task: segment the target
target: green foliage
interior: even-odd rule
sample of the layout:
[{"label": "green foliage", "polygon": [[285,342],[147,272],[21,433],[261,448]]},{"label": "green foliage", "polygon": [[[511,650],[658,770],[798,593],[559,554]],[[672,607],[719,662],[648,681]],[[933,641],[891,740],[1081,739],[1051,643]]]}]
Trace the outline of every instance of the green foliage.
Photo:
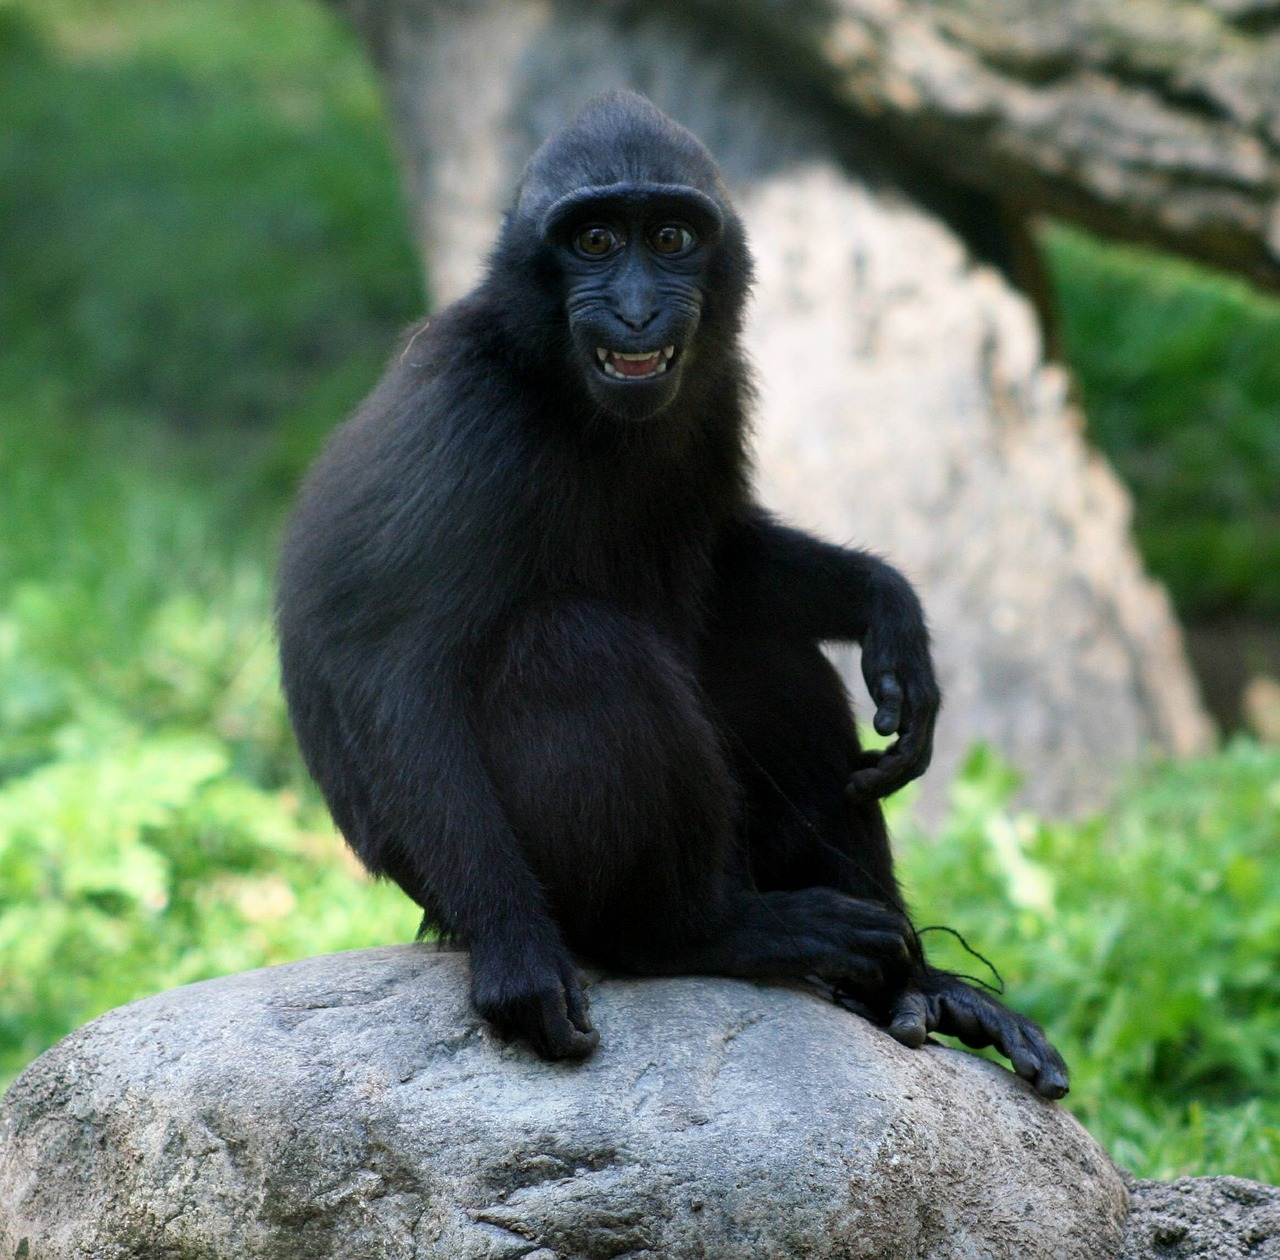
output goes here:
[{"label": "green foliage", "polygon": [[[978,750],[955,786],[951,816],[936,839],[915,838],[905,849],[904,877],[920,922],[952,925],[1001,968],[1013,1003],[1044,1024],[1072,1067],[1071,1107],[1117,1158],[1141,1174],[1159,1176],[1215,1170],[1280,1181],[1280,752],[1239,740],[1213,759],[1154,768],[1128,790],[1105,818],[1077,824],[1047,823],[1010,810],[1008,802],[1017,780],[991,754]],[[982,966],[939,932],[925,937],[930,954],[941,965],[990,979]]]},{"label": "green foliage", "polygon": [[373,885],[354,870],[297,762],[279,693],[269,626],[268,531],[258,527],[232,546],[223,532],[244,501],[243,476],[212,481],[203,475],[202,459],[166,445],[154,431],[96,433],[53,413],[26,415],[0,408],[0,736],[0,1053],[0,1081],[67,1031],[111,1006],[178,983],[330,950],[410,938],[417,924],[413,906],[395,889]]},{"label": "green foliage", "polygon": [[1181,262],[1058,228],[1044,237],[1057,287],[1067,355],[1082,389],[1091,433],[1135,491],[1138,543],[1152,571],[1166,583],[1185,616],[1237,611],[1276,617],[1280,608],[1280,301],[1255,294],[1244,285]]},{"label": "green foliage", "polygon": [[407,939],[418,924],[412,905],[396,890],[368,883],[345,854],[298,762],[280,700],[269,620],[271,553],[281,498],[325,430],[369,386],[400,327],[421,299],[373,77],[354,42],[323,6],[300,0],[263,5],[244,0],[47,0],[0,6],[0,615],[0,1046],[0,1081],[63,1033],[110,1006],[176,983],[337,948]]},{"label": "green foliage", "polygon": [[374,376],[397,330],[420,309],[421,293],[376,90],[358,49],[329,12],[307,0],[279,0],[270,4],[168,0],[163,4],[53,4],[0,7],[0,341],[12,370],[59,379],[76,406],[119,406],[159,413],[188,426],[311,419],[310,395],[319,393],[326,422],[352,405]]}]

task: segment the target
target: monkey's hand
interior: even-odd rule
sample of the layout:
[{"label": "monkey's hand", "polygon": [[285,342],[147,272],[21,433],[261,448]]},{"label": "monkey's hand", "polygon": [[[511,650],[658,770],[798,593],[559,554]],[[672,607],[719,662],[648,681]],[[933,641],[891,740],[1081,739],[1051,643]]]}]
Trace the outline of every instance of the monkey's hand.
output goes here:
[{"label": "monkey's hand", "polygon": [[1069,1091],[1069,1075],[1065,1062],[1036,1022],[1011,1010],[992,997],[949,973],[926,966],[920,976],[894,1000],[887,1026],[889,1033],[905,1045],[918,1048],[931,1032],[955,1036],[972,1049],[993,1046],[1010,1061],[1015,1072],[1046,1098],[1059,1099]]},{"label": "monkey's hand", "polygon": [[584,1058],[598,1045],[599,1035],[593,1028],[588,1015],[589,1003],[583,987],[583,978],[566,950],[548,950],[543,957],[527,946],[505,947],[476,944],[471,950],[472,998],[477,1010],[504,1037],[523,1036],[546,1059]]},{"label": "monkey's hand", "polygon": [[932,757],[934,729],[942,697],[934,675],[923,616],[913,594],[909,601],[895,602],[891,610],[873,617],[862,644],[862,672],[875,706],[874,728],[880,735],[898,734],[897,741],[882,751],[864,751],[857,759],[846,789],[851,796],[882,798],[924,773]]}]

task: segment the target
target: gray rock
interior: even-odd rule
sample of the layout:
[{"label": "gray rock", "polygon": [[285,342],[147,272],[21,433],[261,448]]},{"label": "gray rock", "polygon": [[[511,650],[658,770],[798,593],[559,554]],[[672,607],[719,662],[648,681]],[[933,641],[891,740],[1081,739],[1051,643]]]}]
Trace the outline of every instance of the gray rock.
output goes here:
[{"label": "gray rock", "polygon": [[1074,1120],[998,1065],[941,1046],[909,1051],[866,1023],[802,990],[717,979],[595,980],[591,990],[602,1046],[585,1064],[549,1064],[493,1038],[468,1007],[465,956],[406,946],[336,955],[189,986],[111,1012],[70,1036],[28,1068],[0,1105],[0,1256],[45,1260],[428,1257],[444,1260],[836,1257],[1094,1260],[1114,1254],[1122,1234],[1127,1191],[1106,1156]]},{"label": "gray rock", "polygon": [[1120,1260],[1280,1260],[1280,1188],[1235,1177],[1182,1178],[1171,1182],[1131,1181],[1132,1208]]}]

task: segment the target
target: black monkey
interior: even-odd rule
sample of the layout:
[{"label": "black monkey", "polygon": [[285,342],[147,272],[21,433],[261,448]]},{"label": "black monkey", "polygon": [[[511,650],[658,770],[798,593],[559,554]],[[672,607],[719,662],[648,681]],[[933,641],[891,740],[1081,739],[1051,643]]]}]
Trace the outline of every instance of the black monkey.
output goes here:
[{"label": "black monkey", "polygon": [[[415,330],[367,402],[336,435],[307,480],[284,543],[278,611],[284,685],[301,749],[346,838],[371,870],[394,879],[425,911],[425,921],[469,946],[475,1006],[503,1033],[524,1035],[546,1057],[584,1056],[597,1044],[572,952],[635,974],[820,975],[909,1046],[936,1030],[1000,1049],[1043,1095],[1066,1093],[1066,1066],[1036,1025],[925,961],[896,885],[879,799],[926,769],[938,700],[922,612],[911,586],[885,562],[778,525],[751,498],[744,447],[747,373],[738,339],[751,266],[742,228],[706,148],[640,96],[615,93],[598,99],[530,159],[479,288]],[[818,643],[860,641],[878,730],[899,738],[883,753],[861,752],[844,688]]]}]

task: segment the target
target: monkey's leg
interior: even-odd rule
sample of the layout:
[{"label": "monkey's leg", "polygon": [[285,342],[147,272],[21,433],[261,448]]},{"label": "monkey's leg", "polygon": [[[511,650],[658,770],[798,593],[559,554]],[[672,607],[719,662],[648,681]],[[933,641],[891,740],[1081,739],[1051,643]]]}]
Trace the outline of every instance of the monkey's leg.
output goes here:
[{"label": "monkey's leg", "polygon": [[371,871],[394,879],[426,912],[427,920],[463,941],[471,951],[472,996],[478,1010],[500,1029],[525,1035],[546,1057],[581,1057],[596,1044],[576,966],[506,818],[475,739],[460,671],[436,669],[404,650],[382,651],[370,648],[361,673],[338,692],[306,655],[285,654],[286,678],[299,743],[345,837]]},{"label": "monkey's leg", "polygon": [[791,891],[727,890],[705,910],[699,929],[678,934],[662,930],[619,936],[609,944],[608,958],[615,966],[642,974],[707,974],[744,977],[802,977],[818,975],[835,983],[878,991],[884,988],[900,991],[912,966],[909,923],[904,915],[881,903],[849,896],[834,889],[816,887]]},{"label": "monkey's leg", "polygon": [[649,626],[591,599],[556,599],[525,610],[510,631],[483,691],[479,726],[502,805],[571,945],[607,965],[642,973],[706,973],[753,976],[821,974],[870,984],[907,965],[907,922],[895,909],[848,897],[830,888],[761,894],[750,888],[735,837],[736,785],[693,679],[677,651]]},{"label": "monkey's leg", "polygon": [[[890,842],[879,801],[865,796],[848,797],[844,788],[861,752],[845,692],[836,671],[814,645],[765,631],[767,619],[754,617],[730,626],[707,657],[706,686],[726,725],[726,742],[744,790],[742,845],[756,882],[762,888],[791,889],[820,884],[856,898],[878,901],[905,916],[905,907],[894,874]],[[994,1045],[1041,1094],[1056,1099],[1068,1091],[1068,1072],[1061,1057],[1037,1024],[950,974],[928,966],[914,933],[910,934],[911,968],[879,983],[851,979],[840,983],[847,1005],[877,1022],[905,1045],[920,1046],[931,1032],[954,1035],[974,1047]]]}]

